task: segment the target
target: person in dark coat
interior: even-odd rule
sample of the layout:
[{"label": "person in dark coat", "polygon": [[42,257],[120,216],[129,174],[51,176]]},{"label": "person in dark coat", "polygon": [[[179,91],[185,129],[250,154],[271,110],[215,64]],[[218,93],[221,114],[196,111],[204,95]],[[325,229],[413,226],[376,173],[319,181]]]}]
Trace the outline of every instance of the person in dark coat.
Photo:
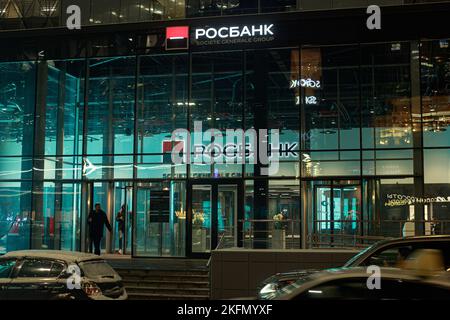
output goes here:
[{"label": "person in dark coat", "polygon": [[126,210],[126,206],[124,203],[119,211],[116,216],[116,221],[118,222],[119,240],[119,254],[123,254],[124,237],[125,233],[125,228]]},{"label": "person in dark coat", "polygon": [[89,252],[92,253],[92,248],[94,245],[94,252],[96,255],[100,255],[101,249],[101,239],[102,241],[104,227],[106,226],[110,233],[113,230],[109,222],[106,214],[101,208],[100,204],[98,202],[95,206],[95,210],[91,211],[88,217],[89,239]]}]

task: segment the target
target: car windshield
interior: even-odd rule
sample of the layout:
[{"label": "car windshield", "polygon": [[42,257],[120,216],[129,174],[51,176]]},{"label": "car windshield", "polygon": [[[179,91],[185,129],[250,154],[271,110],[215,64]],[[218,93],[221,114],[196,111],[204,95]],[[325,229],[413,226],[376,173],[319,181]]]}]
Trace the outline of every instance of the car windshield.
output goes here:
[{"label": "car windshield", "polygon": [[367,252],[373,248],[373,246],[371,246],[366,248],[354,256],[349,260],[345,263],[343,267],[350,267],[354,266],[355,262],[362,256],[366,254]]},{"label": "car windshield", "polygon": [[95,261],[84,262],[80,264],[80,265],[85,275],[90,278],[109,278],[109,277],[113,278],[117,275],[116,273],[109,264],[102,260],[97,260]]}]

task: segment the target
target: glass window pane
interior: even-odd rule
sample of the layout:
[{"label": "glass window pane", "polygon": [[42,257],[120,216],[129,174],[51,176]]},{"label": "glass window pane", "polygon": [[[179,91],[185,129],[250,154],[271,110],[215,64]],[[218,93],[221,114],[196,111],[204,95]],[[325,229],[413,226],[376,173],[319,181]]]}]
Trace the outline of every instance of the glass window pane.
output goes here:
[{"label": "glass window pane", "polygon": [[186,194],[185,183],[173,181],[169,183],[156,182],[152,183],[139,183],[136,190],[137,202],[136,214],[134,228],[134,251],[137,256],[185,256],[186,218]]},{"label": "glass window pane", "polygon": [[87,135],[87,150],[88,154],[128,154],[133,152],[134,142],[133,136],[134,132],[135,76],[135,64],[136,62],[134,57],[112,57],[114,58],[93,59],[89,60],[89,93],[88,112]]},{"label": "glass window pane", "polygon": [[84,159],[83,170],[83,175],[88,179],[125,179],[133,177],[133,155],[127,156],[90,156]]},{"label": "glass window pane", "polygon": [[302,136],[303,149],[320,150],[345,149],[355,149],[360,147],[360,114],[359,91],[359,51],[357,47],[351,46],[339,47],[303,48],[301,52],[301,75],[297,82],[291,84],[299,93],[299,99],[298,103],[301,109]]},{"label": "glass window pane", "polygon": [[8,182],[0,182],[0,253],[5,253],[11,251],[25,249],[29,248],[30,225],[31,199],[31,183],[25,182]]},{"label": "glass window pane", "polygon": [[0,157],[0,180],[8,180],[19,179],[26,180],[32,178],[32,170],[33,164],[32,158],[12,157]]},{"label": "glass window pane", "polygon": [[306,177],[323,176],[354,176],[360,174],[360,169],[359,152],[347,151],[334,152],[316,152],[302,153],[302,176]]},{"label": "glass window pane", "polygon": [[0,279],[4,279],[9,278],[12,271],[15,265],[16,261],[15,259],[8,259],[6,260],[0,260]]},{"label": "glass window pane", "polygon": [[33,200],[35,212],[33,222],[32,245],[32,249],[69,250],[80,250],[80,235],[79,231],[81,227],[80,222],[81,198],[81,184],[77,183],[64,183],[46,182],[42,183],[36,182],[34,186],[34,196]]},{"label": "glass window pane", "polygon": [[412,125],[410,63],[410,43],[402,42],[400,43],[388,43],[372,45],[362,45],[361,50],[362,63],[361,68],[362,121],[363,148],[413,148]]},{"label": "glass window pane", "polygon": [[48,277],[50,273],[52,265],[52,262],[49,260],[27,259],[26,259],[23,264],[17,277],[21,278],[36,277]]},{"label": "glass window pane", "polygon": [[297,7],[297,0],[258,0],[260,1],[261,11],[264,12],[274,12],[291,11],[295,11]]},{"label": "glass window pane", "polygon": [[36,68],[34,62],[2,62],[0,65],[0,112],[0,145],[1,155],[16,155],[31,156],[33,151],[33,131],[34,117],[35,95]]},{"label": "glass window pane", "polygon": [[450,94],[449,89],[450,76],[449,71],[450,55],[449,40],[442,40],[426,41],[422,42],[421,82],[422,94],[422,112],[424,147],[446,147],[450,146]]},{"label": "glass window pane", "polygon": [[39,83],[39,89],[45,90],[46,94],[45,115],[45,125],[43,134],[46,134],[39,141],[45,144],[44,149],[45,154],[50,155],[77,155],[82,153],[82,135],[83,131],[82,122],[83,118],[84,84],[84,60],[52,60],[46,62],[44,71],[42,67],[39,71],[47,73],[47,79],[39,79],[46,80]]},{"label": "glass window pane", "polygon": [[54,179],[80,179],[82,174],[82,157],[44,157],[40,158],[40,156],[35,166],[35,170],[42,174],[43,174],[41,179],[47,179],[45,180]]},{"label": "glass window pane", "polygon": [[163,152],[163,141],[171,142],[171,135],[174,130],[186,128],[187,124],[188,96],[187,84],[188,78],[187,68],[188,64],[187,55],[147,56],[139,57],[138,98],[137,112],[138,120],[138,153],[159,153]]},{"label": "glass window pane", "polygon": [[368,199],[364,202],[363,233],[369,236],[384,237],[398,237],[415,234],[414,222],[410,221],[415,219],[417,213],[417,209],[414,205],[410,205],[406,201],[397,201],[409,197],[420,197],[419,192],[419,187],[414,185],[414,178],[405,178],[403,179],[384,179],[368,180],[364,182],[363,195],[363,199]]}]

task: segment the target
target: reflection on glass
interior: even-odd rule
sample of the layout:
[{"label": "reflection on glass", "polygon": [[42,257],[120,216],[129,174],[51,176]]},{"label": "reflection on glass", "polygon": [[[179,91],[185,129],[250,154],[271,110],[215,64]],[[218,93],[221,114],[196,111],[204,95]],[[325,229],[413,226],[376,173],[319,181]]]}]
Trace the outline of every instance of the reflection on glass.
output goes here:
[{"label": "reflection on glass", "polygon": [[226,248],[237,247],[237,185],[218,185],[218,201],[217,205],[218,215],[218,248]]},{"label": "reflection on glass", "polygon": [[[87,150],[88,154],[128,154],[133,153],[134,114],[135,80],[135,64],[136,62],[134,57],[113,57],[115,58],[93,59],[89,59],[89,92],[87,132]],[[104,161],[105,164],[111,165],[111,161]],[[113,160],[113,158],[105,159],[106,160]]]},{"label": "reflection on glass", "polygon": [[133,207],[133,188],[128,183],[122,182],[116,182],[114,189],[114,206],[113,213],[114,215],[111,224],[113,227],[113,246],[112,251],[121,253],[122,254],[131,254],[131,247],[132,229],[134,212]]},{"label": "reflection on glass", "polygon": [[363,148],[407,148],[413,147],[412,130],[411,92],[410,65],[410,43],[383,43],[385,44],[367,45],[361,46],[361,55],[362,59],[361,72],[362,118]]},{"label": "reflection on glass", "polygon": [[450,61],[450,56],[449,39],[441,39],[443,40],[424,41],[421,48],[422,52],[421,73],[422,103],[422,112],[424,147],[446,147],[450,146],[450,104],[448,103],[450,98],[450,75],[449,71]]},{"label": "reflection on glass", "polygon": [[[301,221],[300,212],[300,188],[298,180],[269,180],[269,201],[268,203],[269,219],[273,219],[274,216],[281,214],[285,222],[281,223],[284,238],[281,248],[296,249],[300,248]],[[272,223],[272,229],[280,228],[280,223]],[[275,234],[276,236],[276,231],[272,230],[272,240]],[[272,243],[273,248],[274,243]]]},{"label": "reflection on glass", "polygon": [[327,150],[354,149],[359,148],[360,144],[359,138],[360,134],[359,87],[359,71],[358,58],[359,52],[358,47],[352,46],[339,47],[305,48],[301,49],[301,70],[299,82],[296,86],[300,94],[299,104],[302,116],[302,148],[313,150]]},{"label": "reflection on glass", "polygon": [[211,185],[193,185],[192,190],[192,253],[205,253],[211,251],[211,235],[212,193],[211,195],[212,190]]},{"label": "reflection on glass", "polygon": [[315,241],[314,246],[331,246],[336,245],[345,247],[346,246],[352,247],[359,242],[358,236],[361,235],[361,189],[358,182],[345,181],[344,183],[336,182],[336,184],[325,186],[319,186],[315,188],[315,203],[316,211],[314,220],[314,233]]},{"label": "reflection on glass", "polygon": [[[398,194],[401,197],[414,197],[418,195],[413,178],[404,178],[402,179],[384,179],[368,180],[364,182],[364,186],[363,197],[365,206],[364,211],[365,215],[363,229],[364,234],[371,236],[396,237],[404,236],[404,229],[412,224],[407,221],[416,218],[416,210],[415,206],[411,206],[406,203],[399,203],[391,200],[396,199]],[[421,219],[418,215],[416,219]]]},{"label": "reflection on glass", "polygon": [[65,250],[75,251],[80,249],[80,217],[81,195],[81,185],[78,183],[63,183],[46,182],[42,183],[35,183],[33,202],[35,206],[35,214],[32,223],[32,249]]},{"label": "reflection on glass", "polygon": [[31,183],[23,182],[0,182],[0,253],[3,254],[10,251],[26,249],[29,249],[30,225],[31,199]]},{"label": "reflection on glass", "polygon": [[[183,54],[181,55],[149,56],[143,56],[139,58],[138,95],[137,115],[138,117],[138,152],[148,154],[159,154],[165,151],[163,145],[164,141],[170,142],[172,132],[176,129],[186,128],[186,123],[188,106],[187,85],[188,76],[187,67],[187,55]],[[165,160],[161,157],[156,161],[141,161],[144,163],[148,162],[161,163]]]},{"label": "reflection on glass", "polygon": [[185,250],[186,220],[185,188],[185,184],[181,182],[173,182],[169,184],[163,183],[145,183],[138,186],[136,191],[137,205],[134,226],[134,251],[137,256],[185,256]]},{"label": "reflection on glass", "polygon": [[34,62],[2,62],[0,66],[0,120],[1,124],[0,129],[0,148],[2,156],[13,155],[31,156],[33,152],[33,144],[29,142],[33,141],[34,108],[35,104],[35,94],[36,68]]},{"label": "reflection on glass", "polygon": [[262,0],[198,0],[186,0],[186,6],[187,10],[186,15],[187,17],[210,16],[224,15],[247,14],[254,13],[258,12],[258,1]]},{"label": "reflection on glass", "polygon": [[46,83],[39,82],[40,86],[46,86],[46,90],[47,94],[45,108],[45,139],[41,138],[41,142],[45,144],[45,155],[77,155],[82,153],[82,137],[83,129],[82,125],[83,113],[84,79],[84,60],[51,60],[46,62],[45,66],[47,75]]}]

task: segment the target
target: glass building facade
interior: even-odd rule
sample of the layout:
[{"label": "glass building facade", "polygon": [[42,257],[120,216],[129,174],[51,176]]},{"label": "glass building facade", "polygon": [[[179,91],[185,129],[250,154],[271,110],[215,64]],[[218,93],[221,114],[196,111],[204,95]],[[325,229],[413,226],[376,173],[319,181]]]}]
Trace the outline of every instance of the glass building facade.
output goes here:
[{"label": "glass building facade", "polygon": [[[86,218],[94,203],[100,203],[115,228],[104,238],[103,248],[110,253],[118,249],[118,227],[114,217],[122,206],[126,207],[126,252],[138,256],[201,257],[216,248],[276,248],[359,247],[386,237],[431,234],[448,234],[450,230],[450,53],[449,38],[366,42],[322,45],[305,42],[293,35],[284,43],[247,46],[202,47],[168,51],[158,45],[165,32],[111,31],[101,34],[94,30],[91,36],[62,40],[57,37],[37,48],[35,53],[27,51],[26,42],[19,38],[14,50],[4,51],[0,64],[0,253],[23,248],[86,251]],[[199,121],[204,131],[214,128],[222,133],[229,129],[279,129],[279,147],[272,151],[278,155],[276,172],[264,176],[261,165],[250,163],[174,163],[171,154],[175,141],[171,138],[174,130],[192,130]],[[197,156],[197,149],[182,149],[183,155]],[[274,216],[281,213],[285,219],[279,223]]]},{"label": "glass building facade", "polygon": [[[77,5],[81,10],[82,26],[104,24],[112,24],[149,21],[155,21],[174,20],[188,18],[253,14],[316,10],[326,10],[348,8],[364,8],[374,3],[367,0],[48,0],[44,1],[38,0],[1,0],[0,5],[0,29],[16,29],[43,28],[65,26],[67,18],[66,9],[72,5]],[[377,6],[390,6],[409,5],[423,3],[431,3],[446,2],[450,0],[377,0]]]}]

